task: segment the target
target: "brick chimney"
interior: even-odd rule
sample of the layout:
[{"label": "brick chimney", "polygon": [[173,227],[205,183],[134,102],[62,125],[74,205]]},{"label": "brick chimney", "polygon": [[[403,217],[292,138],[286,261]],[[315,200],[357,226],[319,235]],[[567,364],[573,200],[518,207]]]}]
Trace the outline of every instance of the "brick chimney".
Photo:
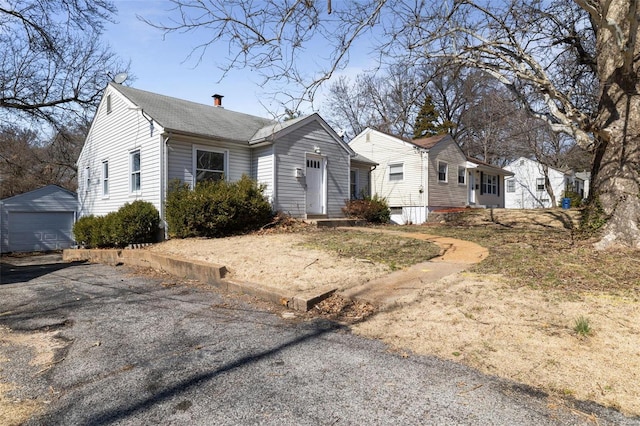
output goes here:
[{"label": "brick chimney", "polygon": [[218,107],[222,107],[222,99],[224,96],[219,94],[215,94],[211,96],[214,98],[214,106]]}]

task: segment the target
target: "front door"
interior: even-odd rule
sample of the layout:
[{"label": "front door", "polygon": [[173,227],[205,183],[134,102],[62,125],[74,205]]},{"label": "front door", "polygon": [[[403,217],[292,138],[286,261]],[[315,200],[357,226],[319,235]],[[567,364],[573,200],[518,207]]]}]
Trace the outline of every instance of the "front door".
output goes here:
[{"label": "front door", "polygon": [[476,201],[475,178],[474,171],[469,171],[468,176],[468,190],[469,192],[468,197],[469,205],[473,205],[477,202]]},{"label": "front door", "polygon": [[325,160],[322,156],[307,155],[306,162],[306,212],[309,214],[324,214],[324,187]]}]

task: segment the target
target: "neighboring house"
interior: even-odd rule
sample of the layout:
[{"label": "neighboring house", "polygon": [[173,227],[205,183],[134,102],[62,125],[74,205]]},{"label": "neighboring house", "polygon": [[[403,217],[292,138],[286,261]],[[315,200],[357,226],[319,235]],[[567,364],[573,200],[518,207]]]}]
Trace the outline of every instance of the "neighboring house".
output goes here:
[{"label": "neighboring house", "polygon": [[0,200],[0,252],[27,252],[57,250],[71,247],[74,242],[72,234],[72,228],[75,221],[78,204],[76,194],[56,185],[49,185],[32,191]]},{"label": "neighboring house", "polygon": [[468,207],[493,208],[505,208],[505,181],[513,175],[510,171],[494,166],[487,164],[475,159],[467,157],[467,173]]},{"label": "neighboring house", "polygon": [[78,161],[80,215],[105,215],[134,200],[147,200],[155,205],[164,221],[164,205],[170,182],[177,180],[193,186],[203,180],[228,179],[236,182],[244,173],[266,186],[265,192],[275,211],[281,211],[297,218],[322,217],[343,217],[342,209],[352,190],[350,176],[357,173],[356,191],[366,187],[367,175],[373,164],[369,160],[351,161],[355,153],[318,114],[281,122],[227,110],[222,107],[222,96],[214,94],[214,106],[204,105],[110,83],[104,93]]},{"label": "neighboring house", "polygon": [[584,172],[579,172],[575,173],[576,181],[576,192],[584,199],[588,198],[590,185],[591,176],[591,172],[582,171]]},{"label": "neighboring house", "polygon": [[566,191],[573,191],[585,194],[584,180],[576,176],[571,172],[566,172],[550,167],[546,167],[550,186],[556,201],[556,205],[552,205],[552,198],[546,188],[545,181],[545,168],[540,162],[522,157],[504,167],[505,169],[511,171],[514,175],[506,181],[505,208],[519,208],[523,209],[556,207],[561,205],[561,201]]},{"label": "neighboring house", "polygon": [[357,153],[364,156],[379,164],[371,173],[371,192],[386,199],[391,209],[391,218],[394,223],[422,223],[427,220],[429,212],[446,208],[483,207],[504,207],[503,182],[506,171],[467,158],[452,137],[448,134],[413,140],[407,140],[368,128],[355,137],[349,145]]}]

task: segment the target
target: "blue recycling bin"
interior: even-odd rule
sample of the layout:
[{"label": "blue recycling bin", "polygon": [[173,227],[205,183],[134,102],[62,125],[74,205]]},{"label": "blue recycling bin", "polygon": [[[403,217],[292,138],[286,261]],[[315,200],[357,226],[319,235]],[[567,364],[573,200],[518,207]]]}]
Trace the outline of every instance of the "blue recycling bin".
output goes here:
[{"label": "blue recycling bin", "polygon": [[569,198],[562,198],[562,209],[569,209],[571,206],[571,199]]}]

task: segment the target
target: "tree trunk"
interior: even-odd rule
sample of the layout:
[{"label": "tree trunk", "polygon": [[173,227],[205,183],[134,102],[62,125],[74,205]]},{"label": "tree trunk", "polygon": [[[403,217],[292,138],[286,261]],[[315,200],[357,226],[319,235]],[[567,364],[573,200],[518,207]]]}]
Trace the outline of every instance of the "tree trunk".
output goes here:
[{"label": "tree trunk", "polygon": [[553,188],[550,181],[549,176],[549,168],[547,165],[543,164],[542,166],[544,179],[544,183],[546,191],[549,196],[550,200],[550,207],[556,207],[558,206]]},{"label": "tree trunk", "polygon": [[[640,218],[640,81],[636,60],[639,50],[636,39],[629,34],[638,35],[637,16],[634,12],[629,15],[629,8],[636,3],[625,0],[612,0],[608,6],[606,19],[609,23],[616,22],[619,32],[600,26],[597,39],[598,59],[598,72],[602,89],[595,131],[598,142],[595,155],[592,180],[592,195],[590,199],[590,211],[601,208],[605,221],[602,239],[596,244],[596,248],[603,249],[617,245],[631,247],[640,249],[640,230],[638,226]],[[635,19],[626,19],[631,15]]]}]

